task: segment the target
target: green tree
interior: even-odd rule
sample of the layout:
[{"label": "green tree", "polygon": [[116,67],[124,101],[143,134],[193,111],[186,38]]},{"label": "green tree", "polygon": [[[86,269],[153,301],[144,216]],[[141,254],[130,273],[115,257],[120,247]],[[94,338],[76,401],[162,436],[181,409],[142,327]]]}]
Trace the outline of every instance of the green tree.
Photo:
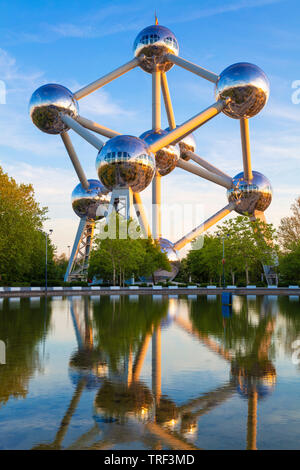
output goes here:
[{"label": "green tree", "polygon": [[279,265],[280,279],[285,282],[298,283],[300,279],[300,244],[296,245],[293,245],[293,249],[287,253],[282,253],[279,257]]},{"label": "green tree", "polygon": [[300,195],[291,206],[292,216],[288,216],[281,219],[280,225],[278,229],[278,237],[280,245],[283,251],[287,252],[292,250],[294,246],[300,244]]},{"label": "green tree", "polygon": [[[0,272],[1,280],[5,282],[14,281],[24,281],[43,277],[44,270],[45,250],[45,235],[41,233],[42,225],[46,218],[47,208],[41,207],[35,200],[33,187],[31,185],[17,184],[15,180],[7,175],[0,166]],[[54,265],[52,260],[54,249],[49,240],[48,245],[48,251],[49,269],[50,273]]]},{"label": "green tree", "polygon": [[261,272],[262,264],[273,265],[275,261],[277,251],[277,247],[274,243],[275,237],[275,231],[272,225],[259,221],[252,221],[247,217],[239,216],[234,219],[227,220],[217,227],[217,232],[213,234],[205,234],[203,247],[199,250],[192,249],[188,254],[186,264],[188,272],[199,282],[220,282],[222,270],[222,238],[224,238],[225,256],[225,273],[227,280],[230,276],[233,284],[235,284],[237,275],[244,276],[247,284],[250,282],[250,277],[257,279]]},{"label": "green tree", "polygon": [[[116,230],[113,237],[108,237],[103,239],[103,233],[95,238],[94,247],[91,254],[89,268],[89,278],[97,277],[110,281],[115,285],[118,279],[119,285],[124,285],[125,279],[129,278],[133,274],[136,276],[152,276],[157,269],[171,270],[170,264],[165,253],[162,253],[158,243],[149,239],[141,238],[141,232],[134,220],[125,221],[117,215],[116,220]],[[124,236],[124,228],[120,226],[125,223],[126,233],[129,234],[126,238],[121,238],[120,233]],[[134,232],[138,234],[138,238],[131,239],[130,234]],[[105,234],[106,228],[103,229]]]}]

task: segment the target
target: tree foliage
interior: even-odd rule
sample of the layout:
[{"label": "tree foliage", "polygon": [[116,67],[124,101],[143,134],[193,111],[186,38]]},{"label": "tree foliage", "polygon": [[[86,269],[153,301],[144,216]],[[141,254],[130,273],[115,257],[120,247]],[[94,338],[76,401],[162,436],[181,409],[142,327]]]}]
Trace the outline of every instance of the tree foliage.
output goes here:
[{"label": "tree foliage", "polygon": [[292,215],[282,218],[278,230],[278,236],[281,248],[284,252],[288,252],[293,250],[294,246],[299,245],[300,241],[300,195],[291,206]]},{"label": "tree foliage", "polygon": [[274,264],[274,256],[277,250],[276,245],[274,245],[275,238],[275,231],[272,225],[259,221],[250,221],[249,217],[239,216],[234,219],[226,221],[219,225],[215,233],[205,235],[203,247],[199,250],[193,248],[196,245],[192,243],[192,249],[188,254],[187,259],[186,266],[195,281],[199,282],[220,283],[221,281],[223,254],[222,244],[224,239],[225,256],[224,260],[226,278],[234,284],[237,276],[245,278],[246,283],[249,284],[251,277],[257,279],[262,271],[261,264]]},{"label": "tree foliage", "polygon": [[[35,279],[39,278],[44,271],[45,248],[45,236],[41,231],[47,209],[41,207],[35,200],[33,186],[24,184],[17,184],[15,180],[7,175],[0,166],[0,274],[3,281],[7,280],[12,281]],[[50,242],[48,243],[49,267],[51,273],[51,268],[54,249]]]},{"label": "tree foliage", "polygon": [[125,281],[133,275],[138,276],[152,276],[157,269],[171,270],[170,264],[165,253],[162,252],[158,243],[149,239],[139,237],[134,239],[129,236],[125,238],[120,238],[120,224],[126,224],[126,233],[135,231],[139,233],[137,225],[132,219],[126,222],[117,215],[116,222],[116,230],[115,237],[110,237],[104,238],[100,235],[94,239],[94,247],[91,254],[89,268],[89,279],[95,277],[110,281],[115,285],[118,281],[120,285],[124,285]]}]

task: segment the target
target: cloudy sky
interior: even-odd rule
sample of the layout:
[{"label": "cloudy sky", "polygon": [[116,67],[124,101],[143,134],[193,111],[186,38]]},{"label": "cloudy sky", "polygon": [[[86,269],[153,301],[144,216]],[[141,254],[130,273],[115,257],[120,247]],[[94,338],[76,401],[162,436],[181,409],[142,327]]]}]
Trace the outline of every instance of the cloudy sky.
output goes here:
[{"label": "cloudy sky", "polygon": [[[6,88],[6,103],[0,104],[0,165],[19,182],[33,182],[37,199],[49,209],[49,220],[44,227],[54,229],[53,238],[59,253],[68,251],[67,246],[72,245],[78,221],[70,206],[70,195],[78,181],[59,137],[45,134],[34,127],[28,115],[28,102],[33,91],[41,85],[49,82],[62,84],[74,91],[131,59],[133,42],[138,32],[153,22],[155,7],[160,24],[170,27],[177,37],[181,56],[218,74],[231,63],[243,61],[255,63],[263,69],[270,79],[271,91],[269,102],[259,115],[250,120],[251,144],[253,168],[269,177],[274,189],[273,203],[266,213],[268,220],[278,226],[280,218],[289,213],[291,203],[299,195],[300,153],[300,104],[293,103],[292,96],[298,90],[292,87],[300,84],[300,34],[299,23],[300,5],[297,0],[191,0],[187,2],[180,0],[80,1],[64,2],[51,0],[42,2],[9,0],[0,2],[0,79]],[[79,102],[80,114],[125,134],[139,135],[151,127],[151,76],[138,68]],[[233,176],[241,170],[242,157],[239,136],[239,122],[222,114],[195,132],[199,154]],[[192,203],[202,207],[203,217],[208,217],[226,204],[226,190],[177,168],[173,173],[163,179],[163,198],[166,204]],[[213,85],[182,69],[173,67],[168,76],[176,120],[180,124],[214,102]],[[96,178],[95,166],[96,150],[70,131],[74,145],[89,178]],[[181,226],[175,230],[165,226],[163,220],[163,234],[173,240],[182,235]],[[149,187],[141,194],[146,204],[151,201],[151,191]],[[163,112],[163,127],[168,125]]]}]

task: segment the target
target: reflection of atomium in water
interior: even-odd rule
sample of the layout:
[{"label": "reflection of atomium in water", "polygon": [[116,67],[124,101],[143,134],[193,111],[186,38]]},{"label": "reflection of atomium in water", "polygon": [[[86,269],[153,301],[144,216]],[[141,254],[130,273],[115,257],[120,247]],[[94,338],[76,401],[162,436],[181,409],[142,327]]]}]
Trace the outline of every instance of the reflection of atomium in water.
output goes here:
[{"label": "reflection of atomium in water", "polygon": [[[33,93],[29,106],[29,112],[34,125],[44,133],[60,135],[80,182],[72,194],[73,210],[81,218],[65,278],[67,282],[76,279],[86,280],[90,250],[92,246],[95,221],[109,216],[114,209],[127,218],[132,216],[133,201],[141,227],[145,232],[160,243],[163,251],[167,252],[168,258],[175,256],[176,260],[172,260],[172,273],[156,273],[157,280],[173,279],[178,270],[177,252],[232,211],[264,220],[264,212],[272,201],[272,191],[269,180],[258,172],[252,170],[248,119],[258,114],[269,100],[269,81],[263,71],[256,65],[244,62],[233,64],[223,70],[220,74],[214,73],[179,56],[179,44],[173,31],[157,23],[147,27],[137,35],[133,45],[133,58],[108,74],[103,69],[103,76],[73,93],[62,85],[56,84],[43,85]],[[78,101],[134,68],[139,68],[152,76],[152,129],[142,132],[141,137],[125,135],[94,122],[80,115]],[[173,173],[177,168],[219,185],[227,190],[228,204],[175,243],[164,242],[161,226],[161,177]],[[240,121],[241,143],[243,159],[243,171],[233,178],[196,153],[195,131],[220,113]],[[211,105],[191,118],[180,124],[176,122],[166,73],[176,65],[214,84],[214,100]],[[96,170],[100,181],[87,178],[69,136],[70,128],[95,148],[96,155]],[[152,232],[147,221],[140,194],[152,183]],[[168,124],[166,129],[162,130],[161,107],[161,95],[164,102]],[[272,272],[263,266],[265,273]],[[268,282],[272,282],[271,277],[266,275]],[[99,135],[109,139],[104,142]]]}]

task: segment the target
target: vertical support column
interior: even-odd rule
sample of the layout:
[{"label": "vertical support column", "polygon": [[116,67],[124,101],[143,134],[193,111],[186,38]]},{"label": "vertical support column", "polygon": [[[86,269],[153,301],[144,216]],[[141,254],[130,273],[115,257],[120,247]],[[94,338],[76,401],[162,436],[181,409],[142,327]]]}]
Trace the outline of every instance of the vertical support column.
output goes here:
[{"label": "vertical support column", "polygon": [[156,407],[160,404],[161,391],[161,330],[159,325],[153,332],[152,341],[152,389],[155,400]]},{"label": "vertical support column", "polygon": [[108,221],[110,216],[113,210],[114,210],[125,219],[127,220],[133,216],[133,195],[132,191],[129,187],[128,189],[114,189],[112,192],[111,198],[106,218]]},{"label": "vertical support column", "polygon": [[246,180],[251,181],[253,177],[252,171],[251,160],[250,144],[249,129],[249,120],[247,119],[240,119],[241,142],[242,144],[243,164],[244,172],[244,176]]},{"label": "vertical support column", "polygon": [[153,130],[157,130],[161,129],[161,72],[157,70],[153,72],[152,73],[152,128]]},{"label": "vertical support column", "polygon": [[[157,172],[153,179],[152,186],[152,230],[154,239],[159,239],[161,236],[161,177]],[[157,70],[152,73],[152,129],[157,130],[161,129],[161,73]]]}]

